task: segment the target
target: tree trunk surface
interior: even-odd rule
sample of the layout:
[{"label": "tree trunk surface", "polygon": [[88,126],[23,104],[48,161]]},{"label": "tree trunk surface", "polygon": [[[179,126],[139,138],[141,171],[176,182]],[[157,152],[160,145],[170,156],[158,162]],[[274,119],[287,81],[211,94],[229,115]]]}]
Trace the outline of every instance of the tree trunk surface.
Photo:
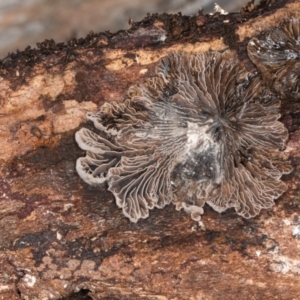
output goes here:
[{"label": "tree trunk surface", "polygon": [[140,22],[132,24],[130,29],[112,34],[108,32],[97,34],[91,32],[86,38],[58,44],[51,40],[38,44],[37,48],[11,54],[0,63],[0,160],[0,299],[206,299],[300,299],[300,228],[299,171],[300,103],[282,102],[282,120],[290,134],[285,153],[289,155],[294,168],[292,173],[283,177],[288,189],[271,209],[263,211],[254,219],[244,219],[230,209],[220,215],[208,206],[202,218],[205,228],[201,227],[182,211],[177,212],[172,204],[165,208],[152,210],[149,217],[135,224],[130,222],[116,205],[114,197],[105,187],[92,187],[84,183],[75,170],[76,159],[85,154],[75,142],[74,134],[81,126],[93,128],[86,118],[87,111],[96,112],[104,102],[125,100],[128,87],[153,75],[158,60],[172,51],[182,51],[196,54],[210,49],[220,51],[230,48],[236,51],[239,58],[250,69],[256,68],[249,60],[246,49],[249,39],[277,25],[292,12],[300,11],[300,1],[266,1],[255,7],[251,3],[239,13],[189,16],[175,15],[150,15]]}]

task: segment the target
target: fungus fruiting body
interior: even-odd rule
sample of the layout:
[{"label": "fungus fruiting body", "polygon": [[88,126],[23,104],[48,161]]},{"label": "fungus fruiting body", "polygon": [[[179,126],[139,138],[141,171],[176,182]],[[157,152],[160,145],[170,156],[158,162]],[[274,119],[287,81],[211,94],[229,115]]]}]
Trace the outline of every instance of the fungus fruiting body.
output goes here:
[{"label": "fungus fruiting body", "polygon": [[281,98],[285,98],[291,100],[298,100],[300,97],[300,80],[299,76],[300,72],[300,21],[299,17],[290,17],[282,22],[280,26],[276,27],[259,39],[255,37],[256,38],[251,39],[248,45],[248,54],[261,73],[265,81],[279,94]]},{"label": "fungus fruiting body", "polygon": [[199,221],[203,212],[203,207],[206,202],[216,211],[221,212],[229,208],[234,208],[238,214],[246,218],[256,216],[261,209],[273,206],[275,200],[286,191],[286,186],[280,179],[286,168],[277,157],[285,146],[288,134],[283,124],[278,122],[280,101],[263,86],[259,78],[246,72],[242,64],[237,60],[232,52],[227,51],[223,53],[209,52],[193,55],[172,53],[160,60],[156,68],[157,76],[147,80],[142,84],[132,86],[128,92],[128,99],[121,103],[112,102],[104,104],[97,113],[88,113],[88,118],[93,122],[98,132],[83,128],[76,133],[76,140],[80,147],[86,151],[86,156],[78,159],[76,167],[81,178],[89,184],[96,185],[106,182],[109,190],[115,197],[117,205],[123,210],[124,215],[134,222],[149,215],[149,210],[155,207],[161,208],[170,203],[175,204],[178,210],[182,208],[189,213],[194,220]]}]

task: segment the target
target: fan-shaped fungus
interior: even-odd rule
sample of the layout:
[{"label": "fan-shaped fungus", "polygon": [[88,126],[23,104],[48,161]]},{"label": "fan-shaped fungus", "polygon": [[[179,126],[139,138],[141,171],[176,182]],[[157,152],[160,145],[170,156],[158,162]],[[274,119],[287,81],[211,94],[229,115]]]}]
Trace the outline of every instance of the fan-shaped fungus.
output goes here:
[{"label": "fan-shaped fungus", "polygon": [[300,98],[300,28],[300,23],[299,18],[292,17],[285,20],[282,24],[265,35],[265,37],[260,39],[254,38],[248,43],[248,54],[261,73],[265,81],[270,84],[273,89],[283,98],[296,100]]},{"label": "fan-shaped fungus", "polygon": [[163,207],[171,202],[175,204],[177,209],[183,209],[190,213],[193,219],[199,221],[205,202],[220,213],[231,207],[240,215],[247,218],[257,215],[261,209],[273,206],[275,200],[286,191],[286,186],[280,179],[285,169],[278,159],[279,150],[284,148],[289,134],[279,119],[279,100],[262,85],[260,79],[249,75],[231,52],[209,52],[196,55],[178,54],[173,53],[162,59],[157,66],[157,77],[149,79],[143,84],[133,86],[129,89],[127,101],[120,103],[105,103],[97,113],[89,113],[88,117],[100,132],[99,134],[83,128],[76,133],[76,140],[80,147],[87,151],[85,156],[77,160],[77,171],[83,180],[90,184],[100,184],[107,181],[109,191],[114,194],[118,206],[122,208],[124,215],[134,222],[147,217],[150,209]]}]

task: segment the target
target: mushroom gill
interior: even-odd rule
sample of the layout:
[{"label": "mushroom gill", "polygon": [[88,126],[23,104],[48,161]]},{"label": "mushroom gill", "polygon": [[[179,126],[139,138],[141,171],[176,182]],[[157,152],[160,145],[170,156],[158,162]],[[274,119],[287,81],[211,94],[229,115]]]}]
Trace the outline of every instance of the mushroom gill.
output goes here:
[{"label": "mushroom gill", "polygon": [[208,203],[215,211],[222,212],[229,208],[234,208],[238,214],[246,218],[256,216],[261,209],[273,206],[275,200],[286,191],[287,187],[280,179],[287,170],[285,163],[279,159],[280,150],[284,149],[288,134],[283,124],[278,122],[280,101],[263,86],[260,79],[247,73],[241,63],[237,61],[233,53],[228,51],[223,53],[209,52],[193,55],[171,53],[159,62],[156,69],[157,76],[147,80],[142,84],[132,86],[128,92],[128,99],[121,103],[105,103],[97,113],[88,113],[88,117],[99,131],[97,133],[83,127],[76,134],[76,140],[80,147],[86,151],[86,156],[78,159],[76,167],[81,178],[89,184],[97,185],[106,182],[109,190],[114,194],[118,206],[123,209],[124,215],[134,222],[149,215],[149,210],[155,207],[161,208],[172,202],[178,210],[182,208],[189,213],[194,220],[200,221],[204,204]]},{"label": "mushroom gill", "polygon": [[261,38],[252,38],[248,44],[247,50],[250,58],[260,71],[265,81],[279,94],[281,98],[285,98],[291,100],[298,100],[300,96],[300,21],[299,17],[291,16],[290,18],[286,19],[277,27],[273,29]]}]

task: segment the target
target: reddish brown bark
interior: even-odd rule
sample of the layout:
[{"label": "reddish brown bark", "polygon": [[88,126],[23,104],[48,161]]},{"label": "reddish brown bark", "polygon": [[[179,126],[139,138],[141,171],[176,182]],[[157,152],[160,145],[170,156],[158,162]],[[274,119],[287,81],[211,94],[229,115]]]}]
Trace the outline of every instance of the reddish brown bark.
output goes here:
[{"label": "reddish brown bark", "polygon": [[201,228],[183,212],[177,212],[172,205],[162,210],[153,210],[149,218],[134,224],[125,218],[106,188],[93,188],[84,183],[75,172],[75,160],[84,154],[75,143],[74,133],[81,126],[90,126],[85,117],[86,111],[95,111],[105,101],[124,101],[127,88],[151,75],[158,59],[171,51],[185,51],[189,53],[230,48],[237,51],[238,56],[250,71],[255,68],[247,56],[246,46],[250,38],[277,24],[290,13],[300,9],[299,1],[269,2],[255,8],[251,4],[242,12],[237,14],[205,16],[201,14],[189,17],[178,15],[157,15],[149,16],[126,32],[91,34],[84,39],[72,41],[66,45],[47,41],[39,45],[39,49],[29,49],[9,56],[2,61],[0,67],[0,137],[1,141],[0,156],[1,161],[0,178],[0,299],[59,299],[70,296],[88,299],[87,293],[95,299],[298,299],[300,292],[300,262],[299,139],[299,103],[282,102],[282,120],[291,134],[284,155],[290,156],[295,171],[283,178],[290,188],[276,203],[275,207],[262,213],[254,219],[246,220],[236,215],[232,209],[220,215],[208,207],[203,218],[206,229]]}]

